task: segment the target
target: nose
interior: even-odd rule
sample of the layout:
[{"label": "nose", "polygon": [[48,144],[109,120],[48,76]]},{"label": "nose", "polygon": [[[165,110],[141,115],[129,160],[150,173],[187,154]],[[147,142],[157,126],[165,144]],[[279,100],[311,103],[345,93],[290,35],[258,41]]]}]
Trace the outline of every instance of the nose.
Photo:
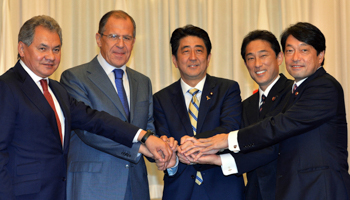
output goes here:
[{"label": "nose", "polygon": [[262,62],[261,59],[257,58],[255,60],[255,66],[256,68],[260,68],[262,66]]},{"label": "nose", "polygon": [[52,51],[47,51],[47,54],[45,55],[45,59],[49,61],[53,61],[55,58],[54,52]]},{"label": "nose", "polygon": [[292,57],[292,58],[294,62],[299,61],[300,57],[300,56],[299,52],[295,51]]},{"label": "nose", "polygon": [[192,50],[190,54],[190,55],[189,59],[192,60],[197,60],[197,58],[194,50]]},{"label": "nose", "polygon": [[116,46],[120,48],[123,48],[125,44],[123,39],[120,35],[116,42]]}]

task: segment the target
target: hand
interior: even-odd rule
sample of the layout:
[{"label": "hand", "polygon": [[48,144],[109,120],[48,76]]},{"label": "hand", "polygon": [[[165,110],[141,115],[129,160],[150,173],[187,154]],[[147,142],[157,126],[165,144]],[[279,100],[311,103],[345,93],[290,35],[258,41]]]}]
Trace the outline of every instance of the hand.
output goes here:
[{"label": "hand", "polygon": [[197,159],[204,154],[208,154],[216,151],[217,152],[222,149],[227,149],[228,147],[228,134],[222,133],[206,139],[198,139],[199,143],[196,143],[195,145],[202,148],[196,157],[195,160]]},{"label": "hand", "polygon": [[[164,142],[163,141],[163,140],[153,135],[150,135],[147,140],[146,139],[145,145],[149,151],[153,154],[155,160],[161,162],[169,162],[170,159],[172,155],[172,152],[168,144]],[[138,138],[139,142],[141,139],[144,135],[145,135],[146,131],[142,130]]]},{"label": "hand", "polygon": [[177,150],[178,145],[178,141],[176,140],[172,137],[169,138],[165,135],[163,135],[160,137],[165,143],[166,141],[173,152]]},{"label": "hand", "polygon": [[150,152],[144,144],[141,144],[139,149],[139,153],[144,154],[142,155],[146,156],[150,158],[154,158],[153,154]]},{"label": "hand", "polygon": [[187,135],[186,135],[181,138],[181,142],[180,142],[181,144],[180,149],[181,149],[180,151],[182,154],[192,149],[198,147],[194,144],[199,143],[197,139],[193,137],[191,137]]},{"label": "hand", "polygon": [[190,165],[191,163],[190,159],[184,155],[184,154],[180,152],[181,150],[180,146],[179,148],[178,146],[178,151],[177,155],[179,159],[179,161],[185,164]]},{"label": "hand", "polygon": [[222,165],[221,158],[219,155],[213,154],[206,154],[208,155],[203,155],[196,160],[195,162],[197,162],[199,164],[208,164],[221,166]]}]

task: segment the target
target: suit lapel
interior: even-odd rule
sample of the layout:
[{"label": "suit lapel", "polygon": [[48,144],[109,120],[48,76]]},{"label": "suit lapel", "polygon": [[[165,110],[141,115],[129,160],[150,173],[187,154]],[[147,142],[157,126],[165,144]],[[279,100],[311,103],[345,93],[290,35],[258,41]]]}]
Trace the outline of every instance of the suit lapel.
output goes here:
[{"label": "suit lapel", "polygon": [[21,86],[22,90],[26,95],[28,98],[47,119],[50,125],[53,129],[53,132],[58,141],[61,143],[58,129],[54,111],[53,110],[36,84],[23,68],[18,62],[15,67],[18,72],[19,75],[23,81]]},{"label": "suit lapel", "polygon": [[212,96],[217,94],[217,88],[215,88],[216,84],[216,82],[212,79],[210,75],[207,74],[207,76],[203,89],[200,103],[199,108],[198,118],[197,125],[197,132],[200,133],[202,132],[201,129],[203,125],[205,118],[210,108],[213,101],[214,96]]},{"label": "suit lapel", "polygon": [[258,92],[254,94],[253,95],[252,97],[248,99],[247,105],[249,105],[250,106],[246,107],[243,108],[247,110],[243,112],[245,112],[247,116],[246,118],[248,121],[248,123],[243,125],[246,126],[255,123],[258,121],[259,121],[259,114],[260,116],[259,107],[259,92]]},{"label": "suit lapel", "polygon": [[124,117],[124,120],[127,120],[126,114],[124,110],[123,106],[117,93],[114,87],[109,78],[99,63],[97,59],[97,57],[95,57],[91,62],[86,72],[87,74],[88,72],[88,78],[106,95]]},{"label": "suit lapel", "polygon": [[[70,138],[70,130],[68,127],[68,123],[69,125],[71,120],[70,115],[70,110],[68,106],[69,104],[69,102],[65,102],[63,96],[61,92],[63,92],[64,91],[60,90],[59,89],[58,83],[52,80],[49,81],[49,86],[53,92],[56,98],[59,103],[65,119],[65,125],[64,130],[65,128],[64,145],[64,150],[67,150]],[[60,138],[58,134],[58,138],[60,141]],[[57,124],[56,121],[55,124]]]},{"label": "suit lapel", "polygon": [[136,102],[138,87],[138,83],[137,79],[134,78],[134,73],[127,67],[126,66],[126,70],[128,77],[130,89],[130,122],[134,121],[133,120],[135,111],[134,112]]},{"label": "suit lapel", "polygon": [[180,80],[174,85],[174,87],[171,92],[172,98],[172,102],[179,117],[183,126],[186,131],[186,133],[185,135],[193,136],[194,135],[193,133],[192,126],[189,119],[188,113],[186,107],[184,98],[181,87]]}]

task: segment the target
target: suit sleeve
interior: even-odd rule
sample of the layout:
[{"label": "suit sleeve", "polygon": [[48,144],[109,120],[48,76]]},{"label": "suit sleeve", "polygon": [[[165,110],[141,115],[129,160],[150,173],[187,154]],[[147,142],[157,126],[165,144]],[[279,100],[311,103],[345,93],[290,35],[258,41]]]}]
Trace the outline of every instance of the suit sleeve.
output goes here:
[{"label": "suit sleeve", "polygon": [[[104,137],[87,131],[81,130],[76,130],[74,131],[83,142],[92,147],[96,149],[101,151],[126,160],[136,163],[141,157],[137,156],[140,143],[134,143],[131,148],[119,143]],[[71,96],[77,100],[83,102],[87,105],[92,106],[88,96],[89,96],[85,89],[85,85],[75,75],[69,71],[65,71],[61,77],[61,82]],[[131,157],[125,156],[125,151],[130,152]]]},{"label": "suit sleeve", "polygon": [[13,187],[13,183],[9,173],[8,172],[7,167],[9,160],[9,154],[8,149],[13,138],[14,133],[15,129],[16,115],[18,107],[16,105],[14,95],[11,90],[4,82],[0,81],[0,125],[1,129],[0,140],[0,200],[10,200],[15,199]]},{"label": "suit sleeve", "polygon": [[341,86],[336,86],[335,83],[325,78],[319,78],[311,81],[306,85],[304,90],[300,91],[299,98],[288,110],[283,113],[281,113],[274,117],[269,117],[254,125],[239,130],[238,135],[238,142],[242,153],[250,152],[270,146],[297,135],[302,134],[315,128],[328,121],[338,113],[338,99],[342,92]]},{"label": "suit sleeve", "polygon": [[239,129],[241,124],[242,106],[240,93],[240,89],[238,83],[234,82],[230,88],[228,90],[221,105],[220,106],[220,126],[217,127],[212,130],[203,132],[202,132],[194,137],[199,138],[206,138],[211,137],[217,134],[224,133],[229,133],[230,131],[237,130]]}]

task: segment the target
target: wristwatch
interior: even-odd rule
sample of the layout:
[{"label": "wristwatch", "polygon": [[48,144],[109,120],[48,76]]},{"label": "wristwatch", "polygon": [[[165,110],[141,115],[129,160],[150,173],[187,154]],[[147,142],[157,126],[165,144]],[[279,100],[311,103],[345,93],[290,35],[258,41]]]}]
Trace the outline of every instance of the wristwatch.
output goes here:
[{"label": "wristwatch", "polygon": [[146,141],[150,135],[154,135],[154,134],[151,130],[147,130],[147,131],[143,137],[142,136],[141,143],[144,144],[145,144]]}]

